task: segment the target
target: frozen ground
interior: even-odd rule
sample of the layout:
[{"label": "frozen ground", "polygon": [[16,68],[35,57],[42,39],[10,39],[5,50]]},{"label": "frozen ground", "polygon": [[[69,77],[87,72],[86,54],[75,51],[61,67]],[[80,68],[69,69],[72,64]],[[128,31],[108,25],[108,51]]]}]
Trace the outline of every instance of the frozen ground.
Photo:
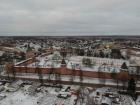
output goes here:
[{"label": "frozen ground", "polygon": [[[105,58],[93,57],[77,56],[73,56],[71,57],[70,57],[67,64],[67,68],[72,69],[80,70],[91,71],[99,72],[99,71],[101,72],[116,73],[120,72],[120,68],[121,66],[124,62],[128,65],[129,65],[129,61],[120,59],[115,59]],[[86,67],[86,66],[82,64],[82,60],[83,58],[87,58],[91,59],[91,60],[93,64],[91,67]]]},{"label": "frozen ground", "polygon": [[18,92],[10,93],[2,93],[6,95],[6,98],[0,101],[0,105],[36,105],[38,97],[32,97],[26,94],[25,94],[21,91],[16,91]]},{"label": "frozen ground", "polygon": [[[136,104],[132,99],[132,98],[126,95],[121,95],[117,93],[117,89],[108,87],[97,88],[97,89],[90,87],[82,87],[75,85],[63,85],[63,87],[61,89],[57,87],[42,86],[39,85],[40,83],[27,84],[21,85],[20,88],[16,88],[19,90],[11,90],[13,89],[9,87],[18,83],[18,84],[23,83],[22,81],[18,81],[11,84],[10,85],[6,83],[5,85],[0,85],[0,91],[1,89],[0,96],[0,105],[95,105],[94,102],[97,105],[101,105],[102,101],[103,102],[111,103],[108,105],[140,105],[140,97],[137,99]],[[63,94],[64,95],[66,94],[70,95],[70,96],[66,98],[58,97],[59,94]],[[117,103],[110,104],[115,100]],[[70,87],[70,90],[65,90],[69,88],[67,87]],[[78,94],[79,92],[79,96]],[[3,88],[5,89],[2,89]],[[1,98],[2,97],[4,98]]]},{"label": "frozen ground", "polygon": [[[95,57],[79,56],[73,56],[69,58],[67,58],[66,63],[67,63],[67,67],[68,69],[83,70],[87,71],[104,72],[112,73],[112,72],[116,73],[120,72],[120,68],[124,62],[129,66],[129,61],[120,59],[116,59],[104,58]],[[61,66],[61,62],[62,58],[61,57],[57,60],[54,60],[52,59],[54,55],[50,55],[43,57],[39,57],[35,58],[40,62],[37,63],[35,62],[28,65],[26,66],[29,67],[34,67],[32,68],[39,66],[37,67],[46,68],[60,68]],[[90,67],[88,67],[82,64],[82,60],[83,58],[87,58],[91,59],[92,63],[92,66]],[[19,64],[18,62],[17,64]]]},{"label": "frozen ground", "polygon": [[124,95],[118,94],[116,89],[108,87],[104,87],[102,88],[98,88],[95,90],[91,92],[85,92],[85,90],[88,90],[86,88],[82,89],[80,93],[80,96],[84,96],[82,97],[78,97],[77,105],[103,105],[101,104],[106,105],[140,105],[140,104],[136,104],[133,99],[129,96],[128,95]]},{"label": "frozen ground", "polygon": [[[36,91],[34,95],[30,95],[29,92],[29,87],[30,89],[31,85],[24,85],[24,87],[22,87],[18,90],[15,92],[9,92],[5,91],[5,90],[0,93],[0,96],[6,96],[6,97],[0,100],[0,105],[74,105],[75,99],[76,99],[76,95],[72,94],[71,95],[71,96],[66,99],[62,98],[57,98],[58,94],[60,94],[62,90],[66,88],[67,87],[69,87],[65,85],[63,88],[63,89],[59,90],[59,88],[53,87],[45,87],[43,86],[39,88],[36,88],[41,90],[38,92]],[[77,89],[79,87],[72,86],[71,88],[73,89]],[[70,91],[69,93],[71,93]]]}]

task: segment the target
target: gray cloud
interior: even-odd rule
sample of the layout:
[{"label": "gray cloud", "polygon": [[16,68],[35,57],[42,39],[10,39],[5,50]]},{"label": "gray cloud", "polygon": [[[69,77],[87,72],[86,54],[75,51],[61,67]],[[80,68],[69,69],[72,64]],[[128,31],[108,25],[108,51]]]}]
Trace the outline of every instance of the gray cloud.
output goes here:
[{"label": "gray cloud", "polygon": [[138,0],[2,0],[0,4],[0,35],[139,35],[140,33],[140,5],[139,7],[140,1]]}]

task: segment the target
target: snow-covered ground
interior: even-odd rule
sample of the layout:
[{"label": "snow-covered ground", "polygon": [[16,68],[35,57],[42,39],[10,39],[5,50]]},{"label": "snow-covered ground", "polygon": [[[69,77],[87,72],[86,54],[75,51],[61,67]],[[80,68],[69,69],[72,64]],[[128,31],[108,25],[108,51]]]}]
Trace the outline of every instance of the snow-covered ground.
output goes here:
[{"label": "snow-covered ground", "polygon": [[105,72],[112,73],[116,73],[120,72],[120,67],[115,67],[114,65],[114,67],[109,65],[108,67],[108,65],[104,66],[98,65],[94,65],[90,67],[88,67],[82,64],[81,62],[69,61],[67,65],[68,70],[69,69],[72,69],[86,71],[100,72]]},{"label": "snow-covered ground", "polygon": [[35,62],[28,65],[26,66],[28,67],[32,67],[32,68],[36,67],[45,68],[53,68],[51,67],[56,68],[60,68],[61,66],[61,62],[59,62],[47,61],[43,60],[45,61],[41,60],[42,61],[38,64],[35,63]]},{"label": "snow-covered ground", "polygon": [[[73,56],[71,57],[70,57],[65,60],[67,65],[67,68],[70,69],[80,70],[91,71],[99,72],[99,71],[101,72],[116,73],[120,72],[120,69],[121,65],[125,62],[129,67],[129,61],[120,59],[116,59],[104,58],[94,57],[78,56]],[[39,62],[38,63],[36,62],[30,63],[32,64],[27,65],[27,67],[34,67],[32,68],[39,66],[37,67],[46,68],[59,68],[61,67],[61,63],[62,57],[58,54],[52,54],[44,57],[40,57],[40,56],[36,58]],[[91,59],[92,63],[92,66],[89,67],[82,64],[82,60],[83,58],[87,58]],[[54,60],[54,58],[59,58],[56,60]]]},{"label": "snow-covered ground", "polygon": [[21,91],[16,91],[18,92],[10,93],[5,93],[6,97],[5,99],[4,97],[4,99],[0,101],[0,105],[36,105],[37,101],[37,98],[39,97],[32,97],[26,94],[25,94]]},{"label": "snow-covered ground", "polygon": [[[104,58],[94,57],[78,56],[73,56],[71,57],[70,57],[67,64],[67,68],[72,69],[80,70],[91,71],[100,72],[98,71],[102,72],[115,73],[121,72],[120,71],[120,69],[121,65],[125,62],[129,67],[129,61],[120,59],[116,59]],[[87,58],[91,59],[91,61],[93,65],[90,67],[88,67],[82,64],[82,60],[83,58]]]},{"label": "snow-covered ground", "polygon": [[[36,89],[40,89],[40,91],[39,92],[35,91],[34,90],[35,94],[33,95],[29,94],[31,90],[29,89],[32,88],[32,85],[24,85],[24,87],[22,87],[18,90],[14,92],[10,92],[3,90],[4,91],[0,92],[0,96],[4,96],[4,98],[2,99],[0,99],[0,105],[74,105],[75,100],[77,96],[73,94],[71,94],[71,96],[65,99],[63,98],[59,98],[57,97],[58,95],[62,90],[67,88],[68,86],[66,85],[65,84],[61,90],[59,88],[53,87],[46,87],[42,86]],[[72,91],[73,90],[77,90],[78,87],[76,86],[71,86]],[[70,91],[69,93],[71,93]]]},{"label": "snow-covered ground", "polygon": [[[132,98],[130,96],[126,95],[122,95],[118,93],[117,94],[117,89],[108,87],[101,87],[103,88],[98,88],[94,91],[84,93],[86,92],[83,90],[88,90],[85,88],[83,88],[80,93],[81,95],[82,96],[78,98],[77,105],[102,105],[100,104],[107,105],[136,105],[136,104]],[[138,103],[137,105],[139,105]]]},{"label": "snow-covered ground", "polygon": [[101,64],[107,63],[105,64],[109,65],[120,66],[125,62],[127,65],[128,67],[129,65],[129,61],[128,60],[118,59],[106,58],[94,57],[80,56],[73,56],[69,58],[69,61],[82,62],[83,57],[84,58],[88,58],[91,59],[92,63]]},{"label": "snow-covered ground", "polygon": [[[90,87],[82,87],[75,85],[63,85],[63,87],[61,89],[57,87],[53,87],[39,86],[40,83],[34,83],[31,85],[23,85],[16,91],[9,91],[5,89],[1,90],[0,93],[0,105],[94,105],[93,102],[98,104],[99,105],[104,102],[105,103],[113,103],[108,105],[140,105],[140,96],[135,103],[132,98],[126,95],[122,95],[118,93],[117,94],[117,89],[108,87],[97,88],[97,89]],[[67,98],[61,98],[57,96],[60,94],[68,94],[71,96]],[[12,86],[6,83],[5,85],[0,85],[0,87],[4,87]],[[16,84],[23,83],[22,81],[16,81],[18,82],[14,82],[11,84]],[[79,89],[79,96],[76,94],[75,94],[77,90],[77,93]],[[66,89],[71,86],[70,90],[66,91]],[[114,101],[118,103],[120,104],[115,104]],[[30,94],[33,92],[35,94]],[[109,97],[108,95],[109,93]],[[1,98],[2,97],[4,98]]]},{"label": "snow-covered ground", "polygon": [[[28,67],[32,67],[35,68],[33,67],[47,68],[53,68],[51,67],[56,68],[60,68],[61,66],[61,59],[57,60],[52,59],[54,58],[54,55],[53,54],[43,57],[38,56],[40,57],[36,57],[36,60],[39,62],[34,62],[26,66]],[[60,57],[59,55],[58,57]],[[56,55],[56,57],[57,57],[57,56]]]}]

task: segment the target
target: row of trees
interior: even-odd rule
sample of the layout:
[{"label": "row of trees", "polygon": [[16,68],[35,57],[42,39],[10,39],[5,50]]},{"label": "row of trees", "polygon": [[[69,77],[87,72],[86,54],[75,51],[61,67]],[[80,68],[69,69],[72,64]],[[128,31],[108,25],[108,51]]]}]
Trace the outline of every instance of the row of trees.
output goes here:
[{"label": "row of trees", "polygon": [[86,53],[84,49],[76,49],[75,53],[77,54],[75,55],[82,56],[91,56],[95,57],[108,58],[112,58],[121,59],[119,58],[127,59],[125,58],[121,55],[121,53],[120,49],[111,49],[110,53],[108,50],[108,52],[104,52],[104,50],[99,50],[95,51],[94,49],[94,51],[90,50],[87,50]]}]

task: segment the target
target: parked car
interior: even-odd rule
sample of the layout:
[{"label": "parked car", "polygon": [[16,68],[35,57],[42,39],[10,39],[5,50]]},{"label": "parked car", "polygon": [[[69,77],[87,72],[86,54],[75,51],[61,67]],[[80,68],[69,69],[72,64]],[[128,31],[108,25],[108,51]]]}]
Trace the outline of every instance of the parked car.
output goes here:
[{"label": "parked car", "polygon": [[69,96],[68,94],[58,94],[59,95],[56,97],[61,98],[67,99]]}]

